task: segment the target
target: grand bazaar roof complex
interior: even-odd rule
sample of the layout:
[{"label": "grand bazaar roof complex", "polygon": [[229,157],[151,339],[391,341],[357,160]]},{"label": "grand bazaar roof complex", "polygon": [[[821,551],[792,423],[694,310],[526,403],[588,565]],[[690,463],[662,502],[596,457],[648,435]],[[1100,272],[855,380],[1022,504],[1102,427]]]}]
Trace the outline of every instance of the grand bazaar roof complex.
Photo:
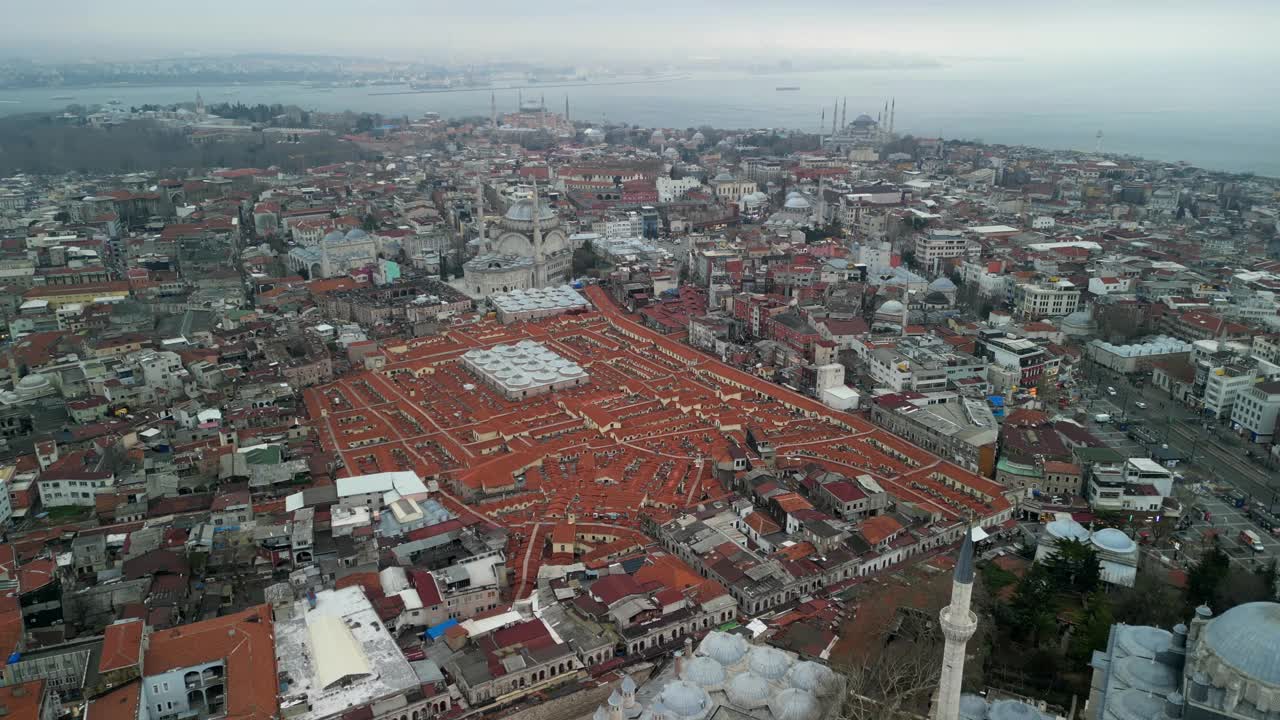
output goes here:
[{"label": "grand bazaar roof complex", "polygon": [[[384,346],[385,365],[381,370],[350,373],[332,384],[307,389],[304,399],[325,448],[342,456],[342,476],[404,470],[439,479],[441,501],[462,516],[507,525],[518,545],[508,556],[523,588],[535,573],[541,548],[553,526],[571,517],[580,523],[597,523],[622,546],[648,542],[638,529],[642,512],[663,523],[681,510],[730,495],[713,477],[715,463],[729,461],[731,446],[746,452],[748,427],[757,440],[773,444],[780,469],[815,463],[846,475],[870,475],[899,501],[912,503],[944,521],[992,516],[1009,507],[998,484],[944,461],[854,415],[843,413],[736,369],[630,320],[595,286],[587,294],[600,311],[509,325],[487,320],[452,327],[436,336]],[[463,353],[531,340],[588,372],[590,383],[511,401],[465,366]]]}]

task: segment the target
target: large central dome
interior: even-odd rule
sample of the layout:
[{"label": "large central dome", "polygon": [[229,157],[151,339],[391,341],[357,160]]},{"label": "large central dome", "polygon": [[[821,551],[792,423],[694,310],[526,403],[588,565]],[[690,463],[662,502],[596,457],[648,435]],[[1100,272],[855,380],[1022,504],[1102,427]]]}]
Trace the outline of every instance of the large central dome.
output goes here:
[{"label": "large central dome", "polygon": [[1268,602],[1254,602],[1235,607],[1209,622],[1206,627],[1204,642],[1222,662],[1248,677],[1273,686],[1280,686],[1280,625],[1280,604]]},{"label": "large central dome", "polygon": [[[533,218],[533,203],[532,199],[525,198],[517,201],[510,206],[504,217],[508,220],[520,222],[532,222]],[[548,205],[540,203],[539,221],[549,221],[556,218],[556,212]]]}]

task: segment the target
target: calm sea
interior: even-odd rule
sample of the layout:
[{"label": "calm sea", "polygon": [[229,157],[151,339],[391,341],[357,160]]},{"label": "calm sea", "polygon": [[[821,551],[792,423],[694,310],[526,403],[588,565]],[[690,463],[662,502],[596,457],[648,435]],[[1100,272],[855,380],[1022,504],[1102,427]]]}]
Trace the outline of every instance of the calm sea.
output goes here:
[{"label": "calm sea", "polygon": [[[829,129],[834,105],[847,99],[849,121],[862,112],[875,117],[888,99],[895,98],[897,132],[1062,149],[1093,150],[1101,130],[1103,150],[1169,161],[1183,160],[1209,168],[1280,176],[1280,95],[1259,90],[1272,84],[1267,68],[1240,63],[1238,67],[1082,64],[1047,67],[995,61],[956,63],[937,68],[752,74],[731,72],[697,72],[653,83],[578,85],[523,89],[525,98],[543,96],[550,111],[562,111],[567,96],[572,118],[581,121],[607,121],[680,128],[707,125],[723,128],[773,127],[817,130],[824,107]],[[382,94],[409,88],[377,87],[320,89],[298,85],[199,86],[205,102],[284,103],[321,111],[357,110],[414,117],[430,110],[451,117],[489,114],[490,89],[422,94]],[[0,91],[0,114],[56,110],[70,103],[94,104],[116,99],[126,106],[193,100],[197,87],[118,86]],[[514,88],[496,91],[499,110],[514,109],[520,95]],[[800,90],[778,92],[777,86],[798,86]]]}]

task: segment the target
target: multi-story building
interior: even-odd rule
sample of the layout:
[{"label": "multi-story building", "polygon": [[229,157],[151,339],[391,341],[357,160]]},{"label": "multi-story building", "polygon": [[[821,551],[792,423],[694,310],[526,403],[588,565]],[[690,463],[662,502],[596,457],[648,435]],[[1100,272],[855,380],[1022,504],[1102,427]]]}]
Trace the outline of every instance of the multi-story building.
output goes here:
[{"label": "multi-story building", "polygon": [[1088,497],[1092,508],[1100,510],[1142,512],[1158,512],[1166,507],[1166,500],[1172,492],[1173,477],[1171,471],[1160,464],[1147,458],[1128,458],[1118,472],[1110,472],[1106,469],[1094,467],[1090,476]]},{"label": "multi-story building", "polygon": [[966,256],[969,243],[962,230],[953,230],[930,228],[924,233],[916,235],[914,245],[916,262],[922,267],[931,268],[935,262],[947,259]]},{"label": "multi-story building", "polygon": [[276,647],[273,643],[273,621],[269,606],[261,605],[246,611],[170,629],[153,632],[143,640],[142,691],[138,716],[144,720],[160,720],[179,717],[204,719],[223,716],[266,720],[278,716]]},{"label": "multi-story building", "polygon": [[1231,415],[1233,427],[1245,435],[1252,443],[1269,443],[1274,440],[1277,426],[1277,420],[1280,415],[1280,381],[1256,383],[1238,392],[1236,396]]},{"label": "multi-story building", "polygon": [[875,399],[871,406],[871,421],[943,458],[989,478],[995,467],[999,429],[988,405],[984,400],[964,398],[952,391],[927,394],[913,393],[884,395]]},{"label": "multi-story building", "polygon": [[1233,363],[1209,369],[1206,376],[1201,400],[1204,412],[1219,418],[1228,418],[1232,416],[1232,408],[1241,392],[1250,388],[1256,383],[1258,377],[1256,368],[1242,363]]},{"label": "multi-story building", "polygon": [[1018,284],[1014,290],[1014,304],[1020,316],[1027,319],[1064,316],[1075,312],[1079,307],[1080,290],[1068,280],[1051,278],[1043,282]]},{"label": "multi-story building", "polygon": [[975,354],[988,359],[991,364],[1010,370],[1015,373],[1018,387],[1035,387],[1042,377],[1056,375],[1057,359],[1052,357],[1039,345],[1024,338],[1012,338],[1001,332],[995,331],[983,331],[976,339],[976,349]]}]

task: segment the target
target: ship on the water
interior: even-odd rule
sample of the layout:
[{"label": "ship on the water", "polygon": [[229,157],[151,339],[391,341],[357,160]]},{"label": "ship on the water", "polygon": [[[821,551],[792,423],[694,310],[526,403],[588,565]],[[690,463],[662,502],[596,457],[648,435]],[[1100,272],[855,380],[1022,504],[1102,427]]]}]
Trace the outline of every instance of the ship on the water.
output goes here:
[{"label": "ship on the water", "polygon": [[776,91],[796,91],[800,90],[800,86],[779,86],[775,87]]}]

